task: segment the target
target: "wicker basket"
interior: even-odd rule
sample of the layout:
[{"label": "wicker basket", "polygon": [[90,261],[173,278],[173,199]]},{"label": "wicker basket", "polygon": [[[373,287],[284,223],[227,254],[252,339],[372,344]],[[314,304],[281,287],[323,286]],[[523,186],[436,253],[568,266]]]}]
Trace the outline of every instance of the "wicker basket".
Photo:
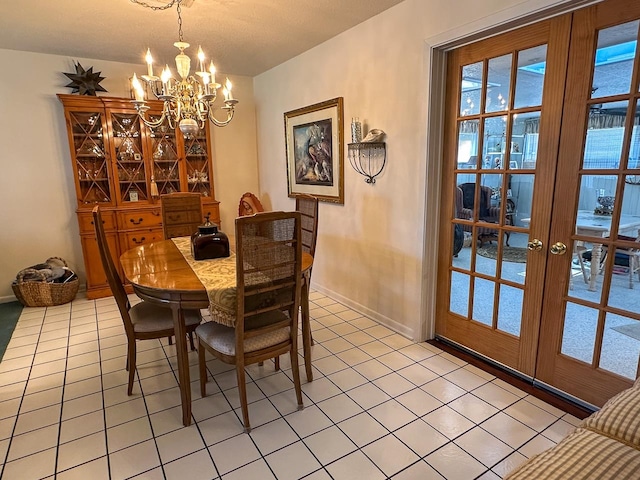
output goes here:
[{"label": "wicker basket", "polygon": [[77,276],[65,283],[50,283],[46,282],[46,276],[41,274],[41,281],[22,281],[22,277],[27,273],[33,276],[38,275],[38,270],[30,269],[26,269],[21,272],[12,284],[13,292],[20,303],[27,307],[44,307],[60,305],[72,301],[75,297],[78,291],[79,285],[79,281]]}]

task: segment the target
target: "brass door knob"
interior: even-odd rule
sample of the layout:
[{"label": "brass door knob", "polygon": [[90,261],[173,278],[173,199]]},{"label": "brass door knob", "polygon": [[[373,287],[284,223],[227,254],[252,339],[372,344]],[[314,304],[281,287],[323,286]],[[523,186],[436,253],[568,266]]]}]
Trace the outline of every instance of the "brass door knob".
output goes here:
[{"label": "brass door knob", "polygon": [[527,247],[528,250],[533,251],[540,251],[543,247],[543,242],[538,239],[532,239],[534,240],[528,242]]},{"label": "brass door knob", "polygon": [[556,242],[555,244],[550,247],[550,252],[555,255],[563,255],[567,252],[567,247],[564,243],[560,242]]}]

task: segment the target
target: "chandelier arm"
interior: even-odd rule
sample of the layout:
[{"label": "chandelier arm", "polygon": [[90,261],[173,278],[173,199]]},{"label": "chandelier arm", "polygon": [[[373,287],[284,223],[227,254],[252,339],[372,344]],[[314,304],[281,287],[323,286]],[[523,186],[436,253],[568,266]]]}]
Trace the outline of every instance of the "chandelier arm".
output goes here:
[{"label": "chandelier arm", "polygon": [[216,126],[223,127],[229,124],[233,118],[234,114],[234,108],[226,106],[221,108],[221,109],[227,110],[227,119],[223,121],[219,120],[215,117],[215,110],[220,109],[220,108],[209,108],[208,117],[211,122]]},{"label": "chandelier arm", "polygon": [[136,108],[138,115],[145,125],[151,128],[156,128],[160,126],[164,123],[166,117],[164,109],[161,116],[155,121],[150,119],[146,117],[146,109],[139,108],[136,105]]}]

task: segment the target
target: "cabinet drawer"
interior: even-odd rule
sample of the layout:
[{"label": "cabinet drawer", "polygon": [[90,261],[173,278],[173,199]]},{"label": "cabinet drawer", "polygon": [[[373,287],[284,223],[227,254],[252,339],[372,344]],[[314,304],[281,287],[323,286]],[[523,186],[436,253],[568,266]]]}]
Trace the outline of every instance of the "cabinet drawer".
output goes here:
[{"label": "cabinet drawer", "polygon": [[162,224],[162,220],[159,209],[155,210],[123,211],[118,214],[119,230],[130,230],[134,229],[160,227]]},{"label": "cabinet drawer", "polygon": [[164,238],[162,229],[143,229],[132,232],[121,233],[120,240],[121,238],[121,247],[123,252],[126,250],[133,248],[137,246],[163,240]]},{"label": "cabinet drawer", "polygon": [[[95,233],[93,221],[93,217],[91,211],[86,213],[78,213],[79,230],[81,234],[84,233],[93,234]],[[116,229],[116,221],[114,212],[101,211],[101,216],[103,221],[104,231],[112,231]]]}]

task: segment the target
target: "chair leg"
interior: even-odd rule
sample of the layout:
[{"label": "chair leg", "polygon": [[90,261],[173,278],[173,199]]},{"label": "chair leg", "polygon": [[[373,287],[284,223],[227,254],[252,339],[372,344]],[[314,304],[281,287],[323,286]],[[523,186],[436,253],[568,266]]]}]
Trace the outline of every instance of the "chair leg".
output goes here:
[{"label": "chair leg", "polygon": [[306,375],[308,383],[309,382],[313,381],[313,374],[311,360],[311,351],[312,341],[310,321],[308,281],[304,281],[302,286],[301,297],[302,324],[303,349]]},{"label": "chair leg", "polygon": [[172,336],[169,336],[168,339],[168,345],[172,345]]},{"label": "chair leg", "polygon": [[274,358],[275,370],[278,371],[280,370],[280,365],[279,356],[277,356]]},{"label": "chair leg", "polygon": [[206,369],[205,348],[199,340],[198,349],[198,355],[199,371],[200,381],[201,397],[206,397],[206,393],[207,373]]},{"label": "chair leg", "polygon": [[303,403],[301,387],[300,375],[297,351],[293,348],[291,348],[290,353],[290,358],[292,367],[292,371],[296,396],[298,404],[298,410],[302,410],[304,408]]},{"label": "chair leg", "polygon": [[245,377],[244,362],[238,362],[236,358],[236,369],[239,395],[243,417],[244,429],[244,433],[249,433],[251,430],[249,419],[246,388]]},{"label": "chair leg", "polygon": [[128,340],[128,351],[127,358],[128,374],[128,386],[127,393],[129,396],[132,395],[133,384],[135,375],[136,367],[136,343],[135,339]]},{"label": "chair leg", "polygon": [[196,349],[194,344],[194,340],[193,333],[192,331],[188,334],[190,345],[191,351],[193,351]]}]

